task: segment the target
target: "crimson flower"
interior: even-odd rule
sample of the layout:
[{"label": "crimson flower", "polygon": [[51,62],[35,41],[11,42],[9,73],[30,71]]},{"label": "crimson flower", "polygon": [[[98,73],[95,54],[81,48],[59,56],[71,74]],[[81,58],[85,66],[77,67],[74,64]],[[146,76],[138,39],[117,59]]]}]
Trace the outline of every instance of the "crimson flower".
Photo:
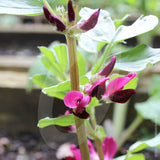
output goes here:
[{"label": "crimson flower", "polygon": [[[92,98],[88,95],[86,96],[82,96],[84,95],[80,92],[78,91],[71,91],[67,93],[64,98],[64,102],[66,106],[70,108],[70,112],[79,117],[80,118],[85,119],[89,117],[88,111],[87,113],[85,107],[86,106],[90,103],[91,99]],[[75,108],[75,112],[74,110]]]},{"label": "crimson flower", "polygon": [[103,96],[102,95],[103,100],[107,100],[120,103],[125,103],[132,95],[136,93],[136,90],[134,89],[127,89],[123,90],[124,86],[138,74],[135,73],[129,73],[127,76],[123,77],[118,77],[110,81],[108,85],[107,84],[107,88]]},{"label": "crimson flower", "polygon": [[[104,160],[112,160],[112,159],[114,156],[117,150],[117,145],[115,141],[112,137],[107,137],[103,140],[102,147],[104,156]],[[74,156],[75,157],[67,157],[66,156],[66,160],[70,160],[68,159],[67,158],[73,158],[73,160],[82,160],[80,152],[80,149],[77,148],[76,145],[75,146],[74,144],[70,146],[70,149]],[[87,140],[89,149],[89,152],[90,160],[99,160],[99,157],[92,144],[90,140]]]},{"label": "crimson flower", "polygon": [[[95,96],[99,101],[102,97],[102,96],[104,93],[106,89],[106,88],[105,84],[107,80],[109,80],[111,79],[107,77],[111,72],[112,71],[116,61],[116,56],[113,56],[111,60],[99,73],[94,76],[96,79],[97,77],[100,78],[98,77],[102,78],[93,83],[93,85],[91,85],[87,84],[86,87],[87,85],[86,89],[86,93],[91,96],[93,97]],[[102,77],[103,75],[103,79]]]}]

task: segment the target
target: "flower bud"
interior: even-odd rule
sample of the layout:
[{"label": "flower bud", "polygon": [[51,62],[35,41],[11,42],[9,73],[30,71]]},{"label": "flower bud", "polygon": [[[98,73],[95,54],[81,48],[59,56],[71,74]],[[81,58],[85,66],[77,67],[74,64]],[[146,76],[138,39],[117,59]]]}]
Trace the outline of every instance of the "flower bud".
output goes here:
[{"label": "flower bud", "polygon": [[71,22],[75,20],[75,13],[73,8],[72,1],[70,0],[68,3],[68,18],[69,22]]},{"label": "flower bud", "polygon": [[44,14],[47,20],[52,24],[56,25],[58,31],[59,31],[63,32],[66,28],[66,26],[59,18],[55,16],[49,11],[45,5],[43,7]]},{"label": "flower bud", "polygon": [[99,9],[91,15],[89,19],[83,22],[79,25],[79,28],[82,30],[87,31],[95,27],[96,23],[97,24],[100,11],[100,9]]},{"label": "flower bud", "polygon": [[43,5],[43,8],[44,14],[46,18],[51,24],[55,24],[54,16],[52,15],[45,5]]},{"label": "flower bud", "polygon": [[112,71],[116,61],[116,56],[113,56],[110,62],[97,74],[99,75],[107,77],[111,72]]}]

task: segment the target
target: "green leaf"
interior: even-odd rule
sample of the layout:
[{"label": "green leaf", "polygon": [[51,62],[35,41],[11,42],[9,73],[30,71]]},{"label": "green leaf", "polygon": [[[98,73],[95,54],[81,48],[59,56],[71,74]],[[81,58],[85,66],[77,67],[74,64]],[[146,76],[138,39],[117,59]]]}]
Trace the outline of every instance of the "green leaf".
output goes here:
[{"label": "green leaf", "polygon": [[160,87],[156,87],[159,86],[160,86],[160,75],[153,75],[152,78],[151,82],[152,82],[150,87],[149,88],[149,95],[152,96],[158,96],[156,95],[160,96]]},{"label": "green leaf", "polygon": [[75,124],[74,115],[72,114],[67,114],[69,115],[65,115],[55,118],[51,118],[47,117],[43,119],[41,119],[38,123],[38,127],[43,128],[51,125],[55,125],[64,126],[62,127],[73,125]]},{"label": "green leaf", "polygon": [[80,38],[78,42],[79,46],[86,51],[90,53],[96,53],[97,51],[97,49],[98,41],[96,41],[92,39],[86,35],[85,34],[81,34]]},{"label": "green leaf", "polygon": [[64,80],[66,80],[66,78],[63,71],[61,66],[54,55],[54,53],[49,49],[45,47],[39,47],[40,51],[44,54],[41,58],[42,62],[47,69],[51,71],[57,76],[61,79]]},{"label": "green leaf", "polygon": [[[152,30],[158,25],[158,19],[157,17],[152,15],[146,16],[142,16],[135,21],[132,25],[128,26],[120,25],[116,31],[115,26],[115,24],[114,23],[107,12],[105,10],[101,10],[100,13],[97,25],[91,30],[83,34],[97,41],[100,41],[108,43],[113,42],[111,43],[117,42],[115,43],[120,42],[125,40],[139,35]],[[87,19],[88,19],[89,15],[92,15],[90,14],[96,11],[85,7],[86,8],[82,8],[80,12],[80,15],[82,19],[79,21],[83,21]]]},{"label": "green leaf", "polygon": [[61,5],[67,6],[68,2],[68,0],[57,0],[59,1],[55,0],[47,0],[48,2],[55,11],[57,6],[63,6]]},{"label": "green leaf", "polygon": [[22,15],[35,15],[33,16],[43,14],[43,10],[42,7],[43,5],[41,1],[37,0],[1,0],[0,3],[0,14],[5,14]]},{"label": "green leaf", "polygon": [[65,72],[68,64],[67,53],[67,48],[65,44],[61,44],[56,46],[55,45],[54,49],[58,58],[59,62],[59,63],[61,66],[63,72]]},{"label": "green leaf", "polygon": [[[146,46],[148,45],[141,44],[130,50],[123,52],[118,53],[116,56],[116,61],[115,68],[123,70],[132,72],[135,71],[139,71],[144,70],[147,66],[149,64],[154,64],[160,61],[160,48],[156,49]],[[110,58],[108,61],[109,62]]]},{"label": "green leaf", "polygon": [[85,76],[86,70],[86,62],[84,58],[80,52],[78,50],[77,52],[78,65],[79,73],[79,77],[83,76],[84,74]]},{"label": "green leaf", "polygon": [[145,158],[143,154],[133,154],[135,155],[130,155],[130,156],[126,158],[126,155],[115,158],[112,160],[145,160]]},{"label": "green leaf", "polygon": [[107,136],[106,135],[104,128],[101,126],[97,126],[96,129],[96,134],[100,139],[102,143],[103,139]]},{"label": "green leaf", "polygon": [[115,34],[116,35],[117,35],[114,40],[114,42],[118,42],[134,37],[149,31],[153,30],[158,24],[158,18],[156,16],[150,15],[148,16],[140,16],[133,24],[129,26],[125,26],[121,25],[117,30]]},{"label": "green leaf", "polygon": [[39,74],[47,74],[48,71],[45,67],[41,61],[41,57],[39,56],[38,56],[34,64],[29,70],[28,76],[29,78],[27,85],[27,91],[29,92],[33,89],[34,85],[34,83],[32,79],[33,76]]},{"label": "green leaf", "polygon": [[156,97],[152,97],[147,100],[147,101],[141,103],[137,103],[136,102],[135,107],[137,111],[144,119],[148,119],[157,124],[160,125],[160,117],[159,119],[160,113],[160,100],[159,98],[160,96],[154,96]]},{"label": "green leaf", "polygon": [[143,141],[139,141],[130,146],[129,151],[128,149],[128,154],[130,154],[141,151],[142,150],[149,147],[156,147],[160,148],[160,134],[157,135],[157,136],[149,140]]},{"label": "green leaf", "polygon": [[82,85],[86,85],[84,84],[89,83],[89,81],[88,77],[84,76],[80,77],[80,84]]},{"label": "green leaf", "polygon": [[67,92],[71,90],[70,81],[66,81],[62,82],[56,85],[46,88],[45,88],[41,91],[49,96],[58,98],[63,100],[65,95],[67,94]]},{"label": "green leaf", "polygon": [[59,82],[56,78],[54,74],[50,72],[46,73],[48,74],[41,74],[33,76],[32,79],[34,82],[35,83],[42,88],[44,88],[52,86],[58,84],[56,83],[60,83]]}]

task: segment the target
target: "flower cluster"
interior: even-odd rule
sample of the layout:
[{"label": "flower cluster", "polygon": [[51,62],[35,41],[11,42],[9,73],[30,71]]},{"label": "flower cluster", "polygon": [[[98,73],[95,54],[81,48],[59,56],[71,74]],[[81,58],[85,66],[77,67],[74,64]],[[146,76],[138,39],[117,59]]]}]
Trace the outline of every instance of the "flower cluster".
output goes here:
[{"label": "flower cluster", "polygon": [[[72,2],[73,1],[69,0],[68,5],[68,13],[66,16],[65,13],[66,12],[60,13],[65,15],[56,16],[51,13],[45,5],[43,7],[44,14],[47,20],[52,24],[56,26],[58,31],[63,32],[67,31],[70,27],[71,25],[73,29],[80,32],[87,31],[93,28],[97,23],[100,11],[100,9],[99,9],[91,15],[89,19],[85,21],[80,23],[81,24],[75,24],[75,18],[76,20],[75,15],[74,9],[72,3]],[[67,17],[67,19],[63,18],[59,18],[62,17]]]},{"label": "flower cluster", "polygon": [[[133,79],[136,75],[136,73],[130,73],[126,76],[122,77],[118,77],[114,79],[111,80],[111,79],[112,78],[108,77],[109,75],[112,71],[116,61],[116,56],[113,56],[111,60],[100,72],[93,76],[92,81],[94,82],[87,83],[85,86],[84,93],[88,94],[85,97],[81,92],[77,91],[71,91],[65,95],[64,102],[66,106],[70,108],[70,112],[79,117],[84,119],[89,117],[89,115],[86,111],[85,107],[90,103],[92,97],[96,97],[99,100],[103,100],[107,102],[110,102],[123,103],[127,102],[132,95],[136,93],[136,90],[134,89],[124,89],[125,85]],[[108,82],[108,84],[105,83]]]},{"label": "flower cluster", "polygon": [[[103,140],[102,147],[104,156],[104,160],[112,160],[112,159],[114,156],[117,150],[117,145],[115,141],[112,137],[107,137]],[[80,152],[80,148],[79,150],[73,143],[70,147],[70,149],[73,155],[73,157],[71,156],[66,157],[66,160],[82,160]],[[99,157],[96,151],[95,150],[93,145],[90,140],[87,140],[89,149],[90,160],[99,160]]]}]

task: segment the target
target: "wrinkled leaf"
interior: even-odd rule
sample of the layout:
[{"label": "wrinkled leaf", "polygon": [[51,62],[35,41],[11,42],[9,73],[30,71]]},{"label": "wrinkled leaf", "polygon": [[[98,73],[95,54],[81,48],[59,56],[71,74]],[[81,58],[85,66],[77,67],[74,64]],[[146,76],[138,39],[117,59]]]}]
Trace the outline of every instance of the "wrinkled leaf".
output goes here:
[{"label": "wrinkled leaf", "polygon": [[46,88],[45,88],[41,91],[49,96],[58,98],[63,100],[65,95],[71,90],[70,81],[65,81],[63,82],[62,82],[56,85]]},{"label": "wrinkled leaf", "polygon": [[1,0],[0,3],[0,14],[5,14],[22,15],[35,15],[33,16],[43,14],[43,10],[42,7],[43,5],[41,1],[37,0]]},{"label": "wrinkled leaf", "polygon": [[69,126],[75,124],[74,115],[72,114],[67,114],[69,115],[65,115],[55,118],[51,118],[47,117],[43,119],[42,119],[38,122],[38,126],[39,128],[43,128],[51,125],[57,125],[65,127],[63,126]]},{"label": "wrinkled leaf", "polygon": [[160,49],[156,49],[146,46],[148,45],[141,44],[130,50],[123,52],[117,54],[116,56],[117,60],[116,58],[115,68],[127,71],[133,72],[140,71],[146,68],[148,64],[154,64],[160,61]]}]

